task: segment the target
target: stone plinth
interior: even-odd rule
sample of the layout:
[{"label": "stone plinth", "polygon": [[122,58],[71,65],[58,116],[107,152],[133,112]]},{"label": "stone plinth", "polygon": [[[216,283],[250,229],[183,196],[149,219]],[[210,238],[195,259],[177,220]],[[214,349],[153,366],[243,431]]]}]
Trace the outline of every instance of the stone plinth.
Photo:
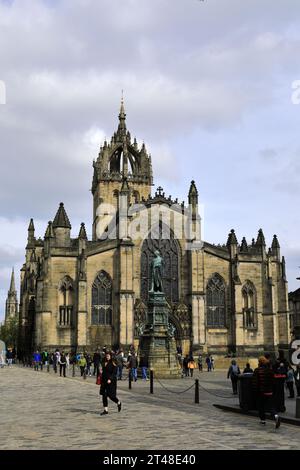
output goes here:
[{"label": "stone plinth", "polygon": [[140,340],[140,356],[146,360],[150,369],[153,369],[155,377],[160,378],[178,378],[181,374],[181,369],[177,361],[176,346],[175,340],[170,334],[168,328],[169,307],[164,294],[160,292],[150,292],[148,306],[148,319],[146,328]]}]

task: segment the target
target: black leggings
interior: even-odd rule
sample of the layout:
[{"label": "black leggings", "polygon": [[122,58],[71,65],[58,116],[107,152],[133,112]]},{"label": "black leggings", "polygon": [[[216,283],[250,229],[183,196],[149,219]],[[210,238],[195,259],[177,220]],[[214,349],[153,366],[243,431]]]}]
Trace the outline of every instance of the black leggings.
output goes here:
[{"label": "black leggings", "polygon": [[115,392],[110,392],[110,394],[106,388],[103,391],[102,400],[103,398],[103,406],[106,407],[108,406],[108,398],[114,402],[114,403],[118,403],[119,401],[117,397],[116,396]]}]

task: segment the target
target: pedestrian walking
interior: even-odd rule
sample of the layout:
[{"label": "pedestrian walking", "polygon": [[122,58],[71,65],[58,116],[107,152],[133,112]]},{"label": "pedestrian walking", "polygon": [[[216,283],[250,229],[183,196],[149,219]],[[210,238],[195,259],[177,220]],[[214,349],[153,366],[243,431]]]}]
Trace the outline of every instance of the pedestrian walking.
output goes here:
[{"label": "pedestrian walking", "polygon": [[286,383],[289,393],[288,399],[289,398],[293,398],[295,397],[294,388],[294,370],[291,365],[290,363],[288,366],[286,381]]},{"label": "pedestrian walking", "polygon": [[148,361],[146,357],[144,356],[143,355],[140,359],[140,364],[139,364],[141,368],[142,374],[142,378],[144,381],[148,380],[147,375],[148,366]]},{"label": "pedestrian walking", "polygon": [[94,367],[93,374],[94,376],[98,377],[100,373],[100,369],[101,357],[99,349],[94,352],[93,359],[93,363]]},{"label": "pedestrian walking", "polygon": [[266,425],[266,409],[269,409],[272,417],[275,421],[275,428],[278,428],[280,425],[280,418],[275,410],[273,398],[274,373],[270,366],[269,360],[263,356],[261,356],[258,361],[258,368],[255,369],[252,380],[253,389],[256,396],[258,407],[260,422],[262,425]]},{"label": "pedestrian walking", "polygon": [[86,372],[88,376],[91,376],[92,375],[91,371],[91,367],[93,360],[92,362],[92,358],[90,354],[87,354],[86,357],[87,365]]},{"label": "pedestrian walking", "polygon": [[66,366],[67,362],[66,355],[65,356],[64,352],[63,350],[60,356],[60,364],[59,362],[60,370],[60,375],[61,377],[63,372],[63,376],[66,377]]},{"label": "pedestrian walking", "polygon": [[184,377],[188,377],[189,375],[189,370],[188,366],[189,360],[188,355],[186,355],[183,360],[182,365],[182,376]]},{"label": "pedestrian walking", "polygon": [[212,367],[211,360],[211,359],[209,355],[206,356],[207,372],[210,372]]},{"label": "pedestrian walking", "polygon": [[195,368],[196,368],[196,365],[193,357],[192,354],[189,358],[188,367],[189,371],[189,375],[192,377],[193,377],[193,373]]},{"label": "pedestrian walking", "polygon": [[198,359],[198,366],[199,372],[203,372],[203,358],[201,354],[199,354]]},{"label": "pedestrian walking", "polygon": [[129,372],[130,374],[131,372],[132,380],[137,381],[137,371],[138,363],[137,356],[135,352],[129,354],[128,364]]},{"label": "pedestrian walking", "polygon": [[124,363],[124,353],[122,349],[120,349],[116,355],[115,358],[117,365],[117,380],[122,380],[123,369]]},{"label": "pedestrian walking", "polygon": [[298,364],[295,371],[294,376],[295,382],[297,393],[297,397],[299,397],[300,395],[300,364]]},{"label": "pedestrian walking", "polygon": [[212,355],[210,357],[211,366],[211,370],[214,370],[215,368],[215,361]]},{"label": "pedestrian walking", "polygon": [[116,394],[117,384],[117,364],[112,358],[110,351],[106,350],[104,362],[103,360],[102,365],[102,372],[100,390],[100,395],[102,395],[102,398],[104,410],[99,415],[108,415],[108,398],[118,405],[118,412],[122,411],[121,410],[121,401],[117,398]]},{"label": "pedestrian walking", "polygon": [[87,364],[85,356],[82,354],[80,354],[80,357],[78,361],[78,364],[80,368],[81,377],[85,375],[84,374],[86,370],[86,366]]},{"label": "pedestrian walking", "polygon": [[8,367],[12,367],[13,361],[13,354],[11,349],[12,348],[8,349],[6,356],[6,360],[7,360]]},{"label": "pedestrian walking", "polygon": [[49,355],[47,350],[44,350],[42,353],[42,365],[41,369],[42,368],[44,364],[47,367],[49,363]]},{"label": "pedestrian walking", "polygon": [[227,375],[227,379],[231,378],[233,394],[236,395],[237,393],[237,389],[238,377],[240,374],[240,369],[235,360],[232,360],[231,362],[231,366],[229,367]]},{"label": "pedestrian walking", "polygon": [[41,355],[38,350],[33,354],[34,368],[35,369],[33,370],[38,371],[39,367],[39,366],[41,363]]}]

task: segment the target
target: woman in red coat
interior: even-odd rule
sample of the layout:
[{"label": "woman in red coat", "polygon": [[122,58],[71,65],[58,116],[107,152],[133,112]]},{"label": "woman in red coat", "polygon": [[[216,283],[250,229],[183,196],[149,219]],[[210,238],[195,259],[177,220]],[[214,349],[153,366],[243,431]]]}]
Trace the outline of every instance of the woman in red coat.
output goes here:
[{"label": "woman in red coat", "polygon": [[118,410],[120,413],[121,409],[121,404],[120,400],[116,397],[117,379],[117,365],[114,361],[110,352],[106,351],[104,359],[102,365],[102,371],[100,391],[100,395],[102,395],[103,400],[103,404],[104,410],[99,414],[104,415],[108,414],[108,398],[110,398],[113,402],[117,404]]}]

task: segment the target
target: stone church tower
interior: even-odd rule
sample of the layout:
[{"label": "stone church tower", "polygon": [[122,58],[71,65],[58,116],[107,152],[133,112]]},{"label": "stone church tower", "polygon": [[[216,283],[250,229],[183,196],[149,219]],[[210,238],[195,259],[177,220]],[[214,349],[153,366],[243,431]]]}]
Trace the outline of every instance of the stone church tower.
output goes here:
[{"label": "stone church tower", "polygon": [[15,285],[14,269],[12,270],[10,286],[8,293],[6,302],[5,317],[5,323],[7,323],[11,320],[19,318],[18,317],[18,306],[17,293]]},{"label": "stone church tower", "polygon": [[146,324],[151,262],[157,249],[164,259],[164,290],[170,309],[169,322],[177,343],[185,354],[194,351],[224,355],[230,352],[247,355],[256,355],[265,350],[274,352],[279,348],[286,349],[290,339],[287,286],[284,257],[281,258],[279,242],[275,234],[268,250],[262,229],[249,245],[244,237],[239,244],[235,231],[231,229],[226,243],[215,245],[201,240],[201,220],[198,210],[199,196],[195,181],[191,182],[187,192],[187,204],[166,195],[161,186],[152,194],[153,179],[151,158],[144,144],[140,147],[127,129],[125,109],[122,101],[117,129],[109,143],[105,141],[93,166],[92,194],[93,198],[93,215],[92,240],[88,239],[83,222],[76,238],[71,236],[71,224],[62,202],[55,216],[48,224],[43,238],[36,238],[33,220],[29,223],[25,262],[21,270],[20,331],[19,349],[28,354],[35,347],[53,349],[58,347],[67,350],[93,351],[96,347],[106,345],[128,347],[133,343],[138,347],[140,337]]}]

